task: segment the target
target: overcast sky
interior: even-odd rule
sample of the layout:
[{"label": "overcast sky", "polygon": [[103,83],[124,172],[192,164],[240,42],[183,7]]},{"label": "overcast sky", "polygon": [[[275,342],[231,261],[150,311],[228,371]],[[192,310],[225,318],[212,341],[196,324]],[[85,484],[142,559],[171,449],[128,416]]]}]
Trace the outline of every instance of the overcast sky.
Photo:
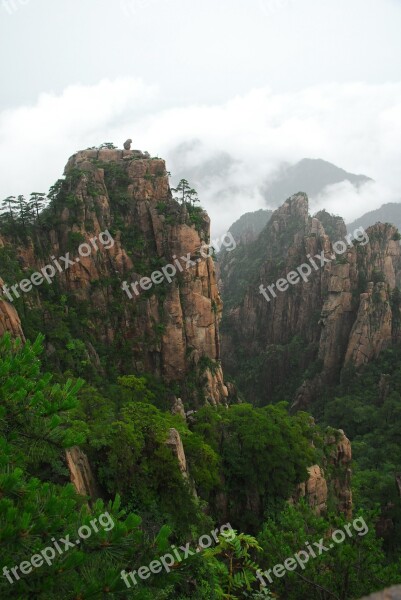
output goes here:
[{"label": "overcast sky", "polygon": [[315,199],[313,208],[325,207],[351,220],[386,201],[401,201],[401,0],[115,0],[0,0],[1,89],[0,110],[0,196],[46,190],[61,174],[68,157],[76,150],[111,140],[120,146],[127,137],[133,137],[133,146],[166,158],[173,175],[201,168],[205,176],[199,190],[202,202],[213,218],[215,233],[229,226],[240,214],[264,205],[258,190],[281,161],[294,162],[305,157],[326,159],[351,172],[367,174],[376,181],[358,192],[346,185],[327,190],[323,198]]}]

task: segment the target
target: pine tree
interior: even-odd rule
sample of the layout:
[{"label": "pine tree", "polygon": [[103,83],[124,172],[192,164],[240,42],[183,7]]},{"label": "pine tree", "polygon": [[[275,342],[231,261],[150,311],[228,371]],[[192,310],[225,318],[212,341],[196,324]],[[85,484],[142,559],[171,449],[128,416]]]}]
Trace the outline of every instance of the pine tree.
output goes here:
[{"label": "pine tree", "polygon": [[172,192],[173,192],[179,195],[175,196],[174,199],[184,205],[186,202],[191,206],[200,201],[199,200],[196,190],[192,188],[189,183],[186,179],[181,179],[179,183],[176,188],[172,188]]},{"label": "pine tree", "polygon": [[32,192],[31,195],[30,201],[28,203],[29,208],[34,214],[36,219],[39,221],[39,215],[42,209],[44,208],[46,195],[45,193]]},{"label": "pine tree", "polygon": [[[127,588],[121,577],[121,570],[130,571],[148,563],[165,550],[170,530],[164,527],[156,539],[146,539],[140,527],[141,519],[122,510],[119,498],[107,503],[98,500],[90,510],[84,497],[78,497],[72,485],[56,483],[63,475],[62,457],[64,448],[82,440],[82,423],[72,422],[67,413],[77,403],[76,394],[82,382],[52,385],[50,375],[41,375],[39,355],[42,350],[42,336],[33,343],[25,344],[6,335],[0,342],[0,597],[10,600],[31,600],[102,598],[105,593],[108,598],[119,598],[127,594]],[[169,579],[161,574],[145,590],[140,579],[131,597],[150,599],[164,598],[163,588],[174,584],[177,578],[173,574]],[[45,548],[56,549],[49,565],[44,559],[39,566],[28,568],[32,555],[40,555]],[[83,524],[92,531],[91,536],[76,543],[80,528]],[[65,549],[65,543],[60,541],[69,538],[75,545]],[[97,518],[97,532],[91,524]],[[58,552],[55,542],[59,542],[62,553]],[[50,481],[42,481],[43,474]],[[104,519],[108,513],[107,526]]]},{"label": "pine tree", "polygon": [[2,210],[7,210],[11,221],[13,221],[15,217],[15,211],[14,207],[15,201],[16,200],[15,196],[10,196],[8,197],[2,201]]}]

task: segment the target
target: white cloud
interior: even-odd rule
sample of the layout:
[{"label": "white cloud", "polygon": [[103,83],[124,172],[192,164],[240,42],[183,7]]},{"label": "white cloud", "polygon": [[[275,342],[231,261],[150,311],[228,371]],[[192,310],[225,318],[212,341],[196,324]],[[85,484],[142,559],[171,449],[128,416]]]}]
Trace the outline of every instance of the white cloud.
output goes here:
[{"label": "white cloud", "polygon": [[[156,87],[145,85],[142,81],[129,78],[121,78],[114,81],[103,80],[93,86],[75,85],[67,87],[61,95],[49,94],[41,94],[35,106],[25,106],[12,110],[7,110],[0,113],[0,159],[2,167],[2,180],[0,186],[0,194],[4,197],[8,195],[21,193],[28,194],[33,190],[46,191],[62,174],[67,158],[77,150],[108,141],[114,133],[116,121],[123,123],[128,119],[132,121],[145,111],[149,102],[156,95]],[[120,144],[125,140],[127,136],[123,139],[116,139]]]},{"label": "white cloud", "polygon": [[400,197],[396,198],[393,191],[387,187],[374,181],[367,182],[358,188],[354,187],[348,180],[328,186],[316,197],[311,199],[310,206],[311,212],[314,213],[324,208],[331,213],[341,216],[347,215],[346,222],[352,222],[363,214],[388,202],[401,201]]},{"label": "white cloud", "polygon": [[[78,149],[109,141],[120,145],[127,137],[132,137],[135,146],[167,158],[169,170],[178,175],[187,172],[202,175],[197,185],[203,205],[207,208],[214,224],[214,234],[218,235],[243,213],[263,206],[259,188],[281,161],[294,162],[306,157],[326,159],[351,172],[366,174],[376,181],[357,190],[346,183],[331,187],[311,204],[313,209],[324,207],[350,220],[388,201],[401,201],[401,179],[398,174],[401,157],[401,84],[368,85],[363,83],[319,85],[294,92],[276,94],[268,88],[259,88],[219,105],[195,105],[163,110],[163,94],[154,87],[136,79],[127,78],[111,81],[105,80],[94,86],[70,86],[59,96],[41,95],[36,105],[3,112],[0,116],[0,158],[2,166],[1,196],[47,189],[60,175],[69,155]],[[198,139],[185,153],[177,153],[177,146]]]}]

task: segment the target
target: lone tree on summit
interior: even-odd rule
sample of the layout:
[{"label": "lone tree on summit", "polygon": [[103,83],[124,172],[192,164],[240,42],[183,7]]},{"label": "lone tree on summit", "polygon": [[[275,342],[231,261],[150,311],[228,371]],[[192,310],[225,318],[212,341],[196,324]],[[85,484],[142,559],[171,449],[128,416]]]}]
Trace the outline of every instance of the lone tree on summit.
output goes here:
[{"label": "lone tree on summit", "polygon": [[174,201],[175,200],[183,204],[188,203],[191,205],[195,205],[196,202],[200,202],[196,190],[191,187],[186,179],[181,179],[177,187],[178,188],[172,188],[172,192],[179,195],[174,197]]}]

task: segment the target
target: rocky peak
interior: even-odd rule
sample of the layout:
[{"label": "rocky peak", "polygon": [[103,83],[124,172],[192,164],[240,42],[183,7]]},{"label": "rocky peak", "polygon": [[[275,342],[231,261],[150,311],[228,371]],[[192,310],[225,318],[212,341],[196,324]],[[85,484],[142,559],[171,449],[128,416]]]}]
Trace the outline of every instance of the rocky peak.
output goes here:
[{"label": "rocky peak", "polygon": [[[245,355],[247,364],[243,374],[245,385],[242,391],[258,395],[258,401],[264,403],[271,399],[275,389],[283,387],[290,377],[295,383],[294,368],[300,373],[310,370],[318,372],[318,376],[308,379],[297,389],[286,391],[296,397],[296,407],[308,405],[324,384],[337,381],[343,367],[351,362],[356,367],[376,357],[383,348],[400,338],[400,301],[394,302],[393,292],[401,281],[401,248],[396,227],[379,223],[364,232],[359,230],[358,240],[346,239],[346,230],[342,218],[321,211],[312,218],[308,216],[308,200],[304,194],[297,194],[288,200],[272,215],[271,219],[256,241],[233,251],[221,270],[226,308],[223,323],[222,350],[224,365],[229,373],[242,379],[241,369]],[[277,290],[267,299],[261,294],[260,286],[269,286],[304,264],[310,264],[311,256],[319,264],[306,280],[302,280],[283,292]],[[246,375],[250,368],[254,373],[253,381]],[[321,266],[319,256],[324,256],[325,262]],[[300,354],[294,356],[294,349]]]},{"label": "rocky peak", "polygon": [[[176,202],[172,197],[165,162],[136,150],[89,149],[78,152],[69,159],[65,169],[65,179],[58,182],[51,206],[45,212],[47,227],[42,245],[46,253],[39,256],[30,242],[20,245],[15,252],[24,269],[36,269],[44,264],[51,264],[51,256],[65,256],[68,252],[74,261],[81,243],[91,246],[91,240],[107,230],[113,242],[106,246],[99,245],[89,256],[82,257],[69,269],[57,274],[57,285],[60,295],[67,295],[70,309],[85,311],[85,318],[80,320],[77,335],[85,343],[88,358],[97,370],[107,371],[111,361],[119,373],[146,372],[162,377],[165,381],[178,384],[180,395],[187,409],[204,402],[217,403],[225,402],[229,392],[224,384],[220,361],[219,323],[222,305],[217,286],[213,259],[200,256],[200,248],[210,239],[210,221],[208,215],[197,207]],[[174,262],[178,258],[183,266],[172,278],[145,291],[140,288],[128,295],[121,287],[125,280],[128,286]],[[32,292],[31,301],[37,306],[42,306],[42,287]],[[18,328],[15,316],[9,308],[4,318],[14,322],[14,328]],[[49,352],[57,351],[56,340],[47,346]],[[191,258],[190,268],[179,257]],[[5,244],[16,247],[11,240],[5,240]]]},{"label": "rocky peak", "polygon": [[330,214],[324,209],[315,214],[314,216],[323,226],[325,231],[329,236],[332,241],[344,239],[347,233],[347,229],[345,224],[344,219],[339,216]]}]

